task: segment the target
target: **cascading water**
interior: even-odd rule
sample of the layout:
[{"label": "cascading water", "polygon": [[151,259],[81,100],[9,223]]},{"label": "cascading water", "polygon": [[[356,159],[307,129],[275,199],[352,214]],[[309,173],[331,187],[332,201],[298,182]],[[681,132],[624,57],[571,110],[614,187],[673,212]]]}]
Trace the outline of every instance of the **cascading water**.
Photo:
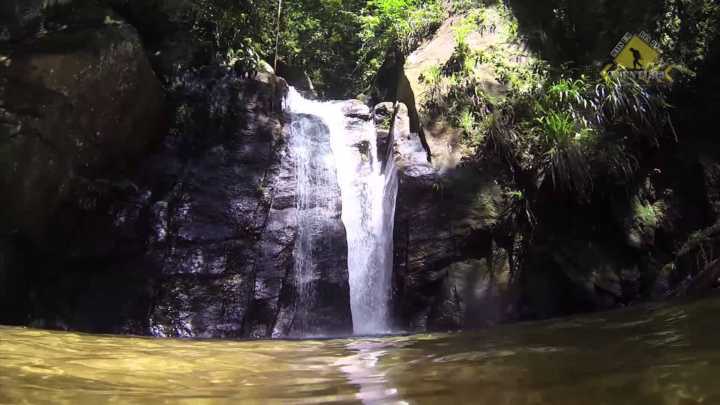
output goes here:
[{"label": "cascading water", "polygon": [[[341,192],[342,218],[346,230],[348,250],[348,264],[353,330],[355,334],[381,334],[389,331],[389,303],[392,266],[394,212],[397,192],[397,176],[391,152],[381,157],[377,147],[377,134],[373,120],[359,120],[346,116],[347,102],[320,102],[305,99],[292,87],[286,99],[286,111],[295,115],[302,114],[319,118],[327,128],[329,139],[319,140],[315,129],[293,122],[291,126],[291,148],[298,162],[298,240],[296,250],[296,270],[301,300],[313,296],[303,289],[314,273],[312,262],[312,241],[322,237],[312,227],[314,215],[326,215],[322,209],[333,204],[331,193],[316,195],[320,184],[338,184]],[[327,141],[331,154],[326,146],[309,148],[308,144]]]},{"label": "cascading water", "polygon": [[297,183],[296,195],[297,217],[297,232],[294,253],[294,268],[298,300],[296,305],[295,324],[294,329],[301,334],[314,335],[323,330],[322,325],[317,325],[317,320],[311,317],[317,303],[318,285],[323,273],[322,266],[328,265],[315,254],[322,243],[325,243],[332,229],[340,210],[340,192],[336,176],[335,160],[332,152],[328,129],[319,117],[296,113],[293,117],[290,127],[289,140],[291,152],[295,162]]}]

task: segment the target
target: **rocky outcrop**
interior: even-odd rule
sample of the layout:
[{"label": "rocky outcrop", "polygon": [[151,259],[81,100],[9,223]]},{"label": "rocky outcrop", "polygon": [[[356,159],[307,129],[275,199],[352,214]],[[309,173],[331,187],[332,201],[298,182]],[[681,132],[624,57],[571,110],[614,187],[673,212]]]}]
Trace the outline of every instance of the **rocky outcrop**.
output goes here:
[{"label": "rocky outcrop", "polygon": [[[163,92],[157,79],[148,62],[141,42],[134,28],[117,20],[105,20],[118,17],[108,11],[90,16],[80,25],[8,46],[3,54],[0,70],[0,182],[3,223],[10,229],[17,229],[36,239],[46,238],[47,224],[57,219],[62,204],[78,193],[86,193],[95,188],[124,188],[124,184],[113,184],[104,178],[109,173],[130,168],[163,135],[165,126]],[[81,202],[88,206],[95,204],[91,197]]]},{"label": "rocky outcrop", "polygon": [[[462,37],[465,54],[482,53],[502,58],[504,64],[515,67],[528,64],[532,59],[524,43],[513,36],[509,21],[502,14],[496,5],[483,8],[481,17],[462,14],[452,16],[445,20],[432,37],[424,43],[404,60],[397,82],[396,98],[407,105],[411,122],[411,129],[419,134],[430,155],[430,160],[435,168],[440,172],[453,169],[470,153],[462,142],[463,132],[448,118],[426,108],[430,99],[446,93],[451,86],[432,78],[434,69],[457,71],[456,53],[460,45],[458,38]],[[463,76],[472,76],[479,86],[488,97],[499,100],[505,97],[510,89],[509,84],[499,79],[500,75],[496,71],[497,61],[493,62],[486,57],[486,61],[475,65],[469,72],[459,73]]]},{"label": "rocky outcrop", "polygon": [[[694,145],[691,141],[664,157],[660,166],[656,160],[646,161],[631,182],[621,185],[598,182],[591,201],[579,201],[546,185],[541,187],[532,196],[513,193],[513,173],[492,150],[479,149],[479,156],[464,160],[457,168],[443,170],[428,162],[428,153],[417,135],[411,132],[405,108],[401,106],[395,123],[397,130],[394,147],[400,179],[395,224],[394,308],[398,327],[403,330],[455,330],[525,319],[537,319],[616,308],[650,300],[708,292],[719,285],[717,260],[718,242],[716,220],[717,192],[715,158],[708,155],[711,147]],[[375,109],[382,113],[389,106],[380,106]]]},{"label": "rocky outcrop", "polygon": [[[405,330],[424,330],[455,329],[495,322],[502,318],[501,292],[509,271],[508,257],[493,242],[501,213],[507,209],[509,201],[493,175],[499,171],[483,170],[468,166],[441,173],[428,162],[427,154],[417,134],[411,133],[406,106],[400,104],[395,123],[395,160],[399,175],[399,184],[394,233],[394,300],[399,327]],[[474,309],[479,305],[483,307],[482,312]],[[497,310],[485,312],[493,305]]]},{"label": "rocky outcrop", "polygon": [[[19,20],[20,6],[12,2],[12,18],[27,31],[16,30],[19,40],[5,47],[0,62],[0,155],[0,183],[2,210],[0,221],[0,322],[79,330],[187,337],[263,337],[292,335],[292,310],[288,323],[280,309],[294,308],[298,298],[294,286],[294,252],[297,233],[296,212],[296,167],[288,149],[280,104],[288,86],[275,76],[264,74],[245,80],[231,70],[214,66],[191,69],[186,57],[170,52],[178,47],[162,39],[182,24],[182,2],[171,2],[147,15],[141,13],[150,5],[131,1],[111,2],[113,7],[139,26],[142,33],[161,32],[150,45],[153,62],[149,62],[137,31],[113,11],[99,7],[58,9],[58,17],[47,21],[49,30],[36,36],[30,24],[37,18],[45,25],[43,7],[34,7],[36,17]],[[347,271],[336,271],[321,280],[322,306],[313,309],[327,330],[347,331],[350,324]],[[165,94],[151,66],[158,68],[170,93],[173,111],[168,133],[164,104]],[[344,263],[344,247],[330,246],[324,256]],[[347,306],[336,305],[344,296]]]},{"label": "rocky outcrop", "polygon": [[[134,166],[161,140],[167,129],[163,91],[149,63],[137,32],[109,9],[89,6],[83,13],[65,15],[46,25],[45,17],[49,7],[68,2],[3,2],[2,16],[11,32],[4,40],[0,57],[0,191],[0,247],[2,282],[0,286],[0,311],[3,322],[63,327],[69,322],[85,326],[93,323],[99,328],[120,324],[134,316],[128,302],[141,302],[144,288],[135,284],[135,273],[100,276],[101,271],[84,273],[99,266],[117,269],[112,263],[115,258],[137,251],[136,228],[114,225],[108,212],[139,213],[137,206],[143,199],[130,177],[135,175]],[[86,316],[76,315],[63,319],[35,314],[64,311],[64,306],[87,305]],[[118,295],[108,294],[97,300],[97,291],[83,291],[81,284],[123,292],[125,301]],[[54,295],[61,290],[68,299],[63,303],[54,302]],[[117,310],[100,320],[107,304]]]},{"label": "rocky outcrop", "polygon": [[[528,35],[514,36],[512,23],[491,6],[466,15],[449,17],[432,37],[402,62],[395,98],[408,104],[410,124],[396,142],[400,184],[395,229],[395,306],[400,328],[414,330],[442,330],[466,328],[520,319],[535,319],[622,307],[650,300],[711,290],[719,284],[716,257],[717,237],[714,224],[718,216],[718,149],[707,140],[708,133],[696,125],[697,114],[678,114],[690,131],[656,149],[633,144],[633,159],[637,159],[637,170],[616,177],[601,175],[594,179],[592,195],[585,199],[555,188],[543,173],[507,158],[532,152],[520,150],[509,152],[491,134],[457,130],[445,114],[458,119],[462,106],[445,106],[443,96],[451,86],[436,73],[455,74],[454,81],[472,79],[473,85],[491,100],[502,100],[509,88],[498,67],[525,69],[533,59],[525,45]],[[458,68],[464,55],[481,53],[473,67]],[[458,44],[458,37],[464,38],[465,47]],[[480,143],[480,147],[466,147],[472,142]]]},{"label": "rocky outcrop", "polygon": [[[282,125],[277,114],[271,113],[282,93],[282,83],[269,76],[262,81],[243,81],[228,72],[207,70],[203,73],[186,75],[179,93],[198,104],[186,105],[186,121],[178,128],[182,133],[170,138],[161,154],[149,158],[144,177],[156,180],[147,185],[147,192],[152,195],[147,224],[143,227],[152,231],[146,236],[147,250],[144,260],[150,263],[151,272],[158,272],[157,296],[149,320],[149,327],[153,334],[163,336],[242,337],[245,318],[256,290],[265,286],[256,269],[260,267],[260,245],[270,243],[262,239],[268,227],[283,234],[277,237],[283,251],[292,246],[294,232],[293,223],[275,224],[270,216],[270,202],[275,190],[269,188],[274,174],[279,169],[282,144]],[[277,256],[278,273],[283,276],[289,261]],[[274,313],[256,315],[271,325]]]},{"label": "rocky outcrop", "polygon": [[[255,79],[244,79],[232,70],[215,66],[174,72],[169,89],[176,109],[168,135],[154,113],[162,118],[162,93],[133,29],[121,22],[89,26],[74,35],[86,39],[82,47],[41,52],[35,39],[16,51],[6,69],[16,80],[6,82],[5,94],[14,102],[3,104],[8,130],[4,151],[15,160],[3,160],[2,187],[25,200],[7,201],[18,212],[29,212],[28,223],[5,220],[0,248],[0,322],[66,329],[181,337],[284,337],[310,333],[298,328],[297,311],[304,304],[296,287],[297,213],[297,165],[288,144],[288,128],[280,106],[288,87],[282,79],[262,73]],[[322,235],[328,236],[331,227],[336,237],[323,239],[311,252],[320,257],[317,296],[309,311],[314,334],[344,334],[351,333],[345,237],[339,211]],[[160,143],[149,155],[147,146]],[[71,69],[84,69],[84,77]]]},{"label": "rocky outcrop", "polygon": [[198,12],[194,0],[100,0],[122,16],[138,30],[143,38],[147,49],[149,58],[156,72],[164,82],[170,84],[176,74],[180,73],[190,68],[203,66],[209,64],[214,57],[213,52],[213,44],[208,42],[208,38],[202,38],[193,27],[196,22],[195,16]]},{"label": "rocky outcrop", "polygon": [[[284,158],[279,172],[273,176],[273,201],[266,229],[261,241],[262,245],[257,273],[264,288],[255,292],[255,307],[276,315],[268,326],[256,321],[251,334],[257,335],[259,328],[270,326],[272,337],[338,336],[352,334],[347,256],[348,252],[345,228],[341,219],[342,208],[339,185],[333,167],[323,164],[322,157],[332,157],[329,128],[318,116],[289,113],[285,130],[286,144],[281,154]],[[284,242],[288,235],[287,230],[291,230],[292,244],[288,247]],[[283,272],[279,272],[281,262],[290,266]]]}]

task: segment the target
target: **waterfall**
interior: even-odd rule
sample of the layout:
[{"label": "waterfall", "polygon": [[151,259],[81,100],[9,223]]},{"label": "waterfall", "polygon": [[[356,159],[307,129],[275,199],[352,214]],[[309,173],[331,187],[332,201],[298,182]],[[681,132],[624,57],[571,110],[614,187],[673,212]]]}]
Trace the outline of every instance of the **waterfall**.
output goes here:
[{"label": "waterfall", "polygon": [[[394,214],[397,190],[397,176],[391,152],[381,156],[377,146],[377,133],[373,120],[355,118],[346,112],[350,102],[329,101],[323,102],[304,99],[295,89],[290,88],[284,109],[296,117],[311,116],[320,120],[315,126],[323,124],[328,138],[319,139],[317,130],[310,126],[297,124],[303,118],[295,118],[291,124],[291,147],[298,164],[298,248],[296,252],[296,269],[301,301],[313,295],[303,291],[303,284],[313,273],[312,246],[303,246],[323,237],[312,229],[312,216],[328,214],[322,208],[334,205],[331,193],[318,193],[322,188],[320,184],[339,184],[342,216],[346,232],[348,251],[348,264],[353,330],[355,334],[380,334],[389,332],[389,303],[392,267]],[[307,146],[319,141],[330,144],[311,148]],[[299,301],[298,306],[307,305]]]},{"label": "waterfall", "polygon": [[302,336],[316,336],[324,330],[322,325],[318,325],[318,319],[313,319],[313,313],[317,310],[320,282],[325,272],[336,270],[322,268],[329,265],[325,259],[318,256],[317,251],[323,251],[323,244],[328,245],[333,226],[337,221],[340,210],[340,192],[336,176],[336,165],[330,142],[329,129],[325,123],[316,116],[301,114],[294,114],[289,129],[289,145],[296,168],[296,181],[297,231],[294,250],[294,268],[297,297],[294,331]]}]

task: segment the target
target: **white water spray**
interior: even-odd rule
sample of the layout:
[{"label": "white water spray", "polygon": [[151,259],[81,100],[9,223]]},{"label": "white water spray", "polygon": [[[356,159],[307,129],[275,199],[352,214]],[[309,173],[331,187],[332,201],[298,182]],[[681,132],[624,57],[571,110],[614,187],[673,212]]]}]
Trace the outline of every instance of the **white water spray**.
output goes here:
[{"label": "white water spray", "polygon": [[[348,263],[353,329],[355,334],[380,334],[389,332],[389,306],[391,277],[393,262],[393,231],[397,186],[397,176],[391,152],[386,156],[378,156],[376,128],[372,120],[356,120],[346,117],[344,110],[347,102],[321,102],[304,99],[294,88],[290,88],[285,104],[286,111],[297,114],[305,114],[317,117],[327,126],[337,180],[341,190],[342,220],[346,229],[348,248]],[[331,166],[320,161],[327,157],[322,154],[305,154],[301,151],[295,155],[309,161],[298,163],[311,167],[320,165],[326,167]],[[313,270],[303,264],[311,253],[301,247],[296,261],[302,268],[296,268],[299,275]],[[294,133],[295,137],[308,137],[312,134]],[[304,144],[301,140],[292,142],[293,147]],[[299,226],[303,227],[303,221],[299,221]],[[300,229],[301,234],[308,231]]]}]

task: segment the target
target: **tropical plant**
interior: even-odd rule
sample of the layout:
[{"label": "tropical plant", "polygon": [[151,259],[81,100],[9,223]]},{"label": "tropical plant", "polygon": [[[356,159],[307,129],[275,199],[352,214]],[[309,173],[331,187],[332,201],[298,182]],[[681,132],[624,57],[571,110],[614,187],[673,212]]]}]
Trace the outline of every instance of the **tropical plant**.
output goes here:
[{"label": "tropical plant", "polygon": [[558,106],[567,103],[572,103],[585,109],[589,107],[589,102],[585,97],[587,93],[587,85],[584,78],[576,79],[561,78],[548,86],[546,93],[548,101]]},{"label": "tropical plant", "polygon": [[431,110],[435,109],[439,104],[440,98],[442,94],[442,89],[443,75],[441,67],[437,65],[433,65],[426,70],[421,76],[420,79],[427,85],[426,98],[426,106]]},{"label": "tropical plant", "polygon": [[671,105],[667,102],[666,91],[661,85],[649,83],[642,83],[630,75],[616,74],[607,76],[595,88],[597,124],[605,127],[622,126],[629,128],[631,132],[639,135],[652,144],[658,147],[660,139],[667,129],[677,138],[669,112]]},{"label": "tropical plant", "polygon": [[460,115],[459,120],[459,124],[460,128],[464,131],[465,135],[469,137],[474,133],[476,125],[476,120],[473,114],[470,110],[464,110]]},{"label": "tropical plant", "polygon": [[562,112],[550,111],[545,115],[535,119],[543,136],[543,141],[548,148],[552,148],[557,146],[564,147],[568,145],[574,141],[577,133],[576,129],[576,125],[573,119],[569,114]]},{"label": "tropical plant", "polygon": [[585,198],[592,187],[592,179],[584,147],[587,139],[591,137],[591,130],[587,128],[579,128],[571,115],[565,112],[550,111],[546,115],[536,119],[541,136],[541,146],[544,157],[543,161],[544,165],[543,170],[549,171],[554,187],[572,191]]},{"label": "tropical plant", "polygon": [[458,45],[462,44],[466,44],[467,38],[470,34],[476,30],[478,26],[477,20],[470,16],[463,18],[461,22],[456,25],[454,29],[455,40]]},{"label": "tropical plant", "polygon": [[253,48],[253,44],[249,38],[245,38],[243,42],[239,46],[227,49],[223,59],[222,63],[240,70],[242,73],[252,74],[257,72],[261,60],[258,54]]}]

